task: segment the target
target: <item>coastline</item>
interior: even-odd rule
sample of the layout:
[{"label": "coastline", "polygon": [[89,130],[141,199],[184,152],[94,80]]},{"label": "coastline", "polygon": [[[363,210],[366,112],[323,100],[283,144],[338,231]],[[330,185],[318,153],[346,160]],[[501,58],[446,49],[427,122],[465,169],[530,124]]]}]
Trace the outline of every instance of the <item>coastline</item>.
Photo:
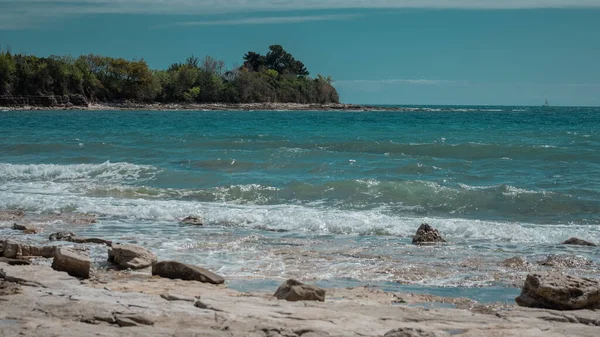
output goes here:
[{"label": "coastline", "polygon": [[74,105],[64,104],[49,106],[32,106],[28,105],[16,106],[0,106],[0,110],[15,111],[44,110],[52,110],[59,111],[63,110],[110,111],[167,111],[171,110],[176,111],[180,110],[203,111],[353,111],[357,112],[364,111],[418,111],[423,109],[418,108],[398,107],[387,107],[367,105],[347,104],[310,104],[288,103],[192,103],[188,104],[184,103],[93,103],[86,105]]}]

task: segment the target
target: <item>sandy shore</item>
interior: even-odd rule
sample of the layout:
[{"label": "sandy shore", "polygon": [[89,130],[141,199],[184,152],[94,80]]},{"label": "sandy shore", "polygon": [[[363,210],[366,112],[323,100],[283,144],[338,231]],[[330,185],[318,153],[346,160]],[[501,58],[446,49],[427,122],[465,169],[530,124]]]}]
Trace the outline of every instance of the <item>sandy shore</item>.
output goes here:
[{"label": "sandy shore", "polygon": [[[0,262],[0,336],[260,336],[301,336],[306,337],[329,336],[587,336],[598,336],[600,332],[600,312],[585,310],[566,312],[523,308],[504,305],[481,305],[466,299],[454,299],[431,296],[390,293],[365,287],[349,289],[327,289],[326,302],[289,302],[275,299],[271,294],[257,293],[241,293],[224,287],[189,281],[173,280],[150,276],[149,271],[132,273],[112,271],[97,272],[90,280],[80,280],[42,265],[13,266]],[[432,302],[452,304],[455,308],[428,309],[419,304]],[[403,329],[394,335],[390,330]]]},{"label": "sandy shore", "polygon": [[348,104],[309,104],[287,103],[219,103],[187,104],[171,103],[167,104],[155,103],[150,104],[130,103],[104,103],[98,104],[94,103],[87,106],[71,106],[59,105],[48,107],[36,106],[0,107],[0,110],[5,110],[9,111],[14,110],[20,111],[29,110],[88,110],[92,111],[105,110],[170,110],[229,111],[416,111],[420,110],[419,108],[395,107],[388,107]]}]

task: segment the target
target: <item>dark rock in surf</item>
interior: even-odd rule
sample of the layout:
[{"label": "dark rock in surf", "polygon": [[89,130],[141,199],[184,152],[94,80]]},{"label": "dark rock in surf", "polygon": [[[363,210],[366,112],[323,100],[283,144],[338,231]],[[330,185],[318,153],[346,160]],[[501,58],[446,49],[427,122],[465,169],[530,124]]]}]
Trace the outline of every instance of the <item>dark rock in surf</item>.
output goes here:
[{"label": "dark rock in surf", "polygon": [[14,223],[12,227],[13,230],[18,230],[22,231],[27,234],[34,234],[39,233],[40,229],[34,226],[26,225],[15,223]]},{"label": "dark rock in surf", "polygon": [[527,276],[521,294],[515,300],[518,305],[527,307],[542,308],[558,310],[566,310],[595,309],[600,308],[600,282],[591,279],[567,276],[554,272],[545,272],[541,273],[532,273]]},{"label": "dark rock in surf", "polygon": [[420,245],[424,244],[428,244],[445,243],[446,241],[441,235],[439,231],[427,224],[422,224],[418,229],[415,235],[412,240],[412,243]]},{"label": "dark rock in surf", "polygon": [[181,220],[181,223],[191,225],[198,226],[202,226],[204,225],[201,219],[197,217],[191,216],[189,216]]},{"label": "dark rock in surf", "polygon": [[326,291],[323,289],[316,286],[308,285],[302,283],[298,281],[293,279],[289,279],[280,286],[274,294],[276,298],[285,300],[290,301],[325,301]]},{"label": "dark rock in surf", "polygon": [[597,246],[597,245],[591,242],[586,241],[578,238],[572,237],[561,244],[570,245],[591,246]]},{"label": "dark rock in surf", "polygon": [[196,281],[214,284],[221,284],[225,282],[224,278],[204,268],[175,261],[163,261],[152,265],[152,275],[157,275],[164,278],[175,279],[179,279],[189,281]]},{"label": "dark rock in surf", "polygon": [[63,231],[55,233],[49,235],[49,240],[52,241],[69,241],[71,238],[76,236],[74,233],[66,231]]}]

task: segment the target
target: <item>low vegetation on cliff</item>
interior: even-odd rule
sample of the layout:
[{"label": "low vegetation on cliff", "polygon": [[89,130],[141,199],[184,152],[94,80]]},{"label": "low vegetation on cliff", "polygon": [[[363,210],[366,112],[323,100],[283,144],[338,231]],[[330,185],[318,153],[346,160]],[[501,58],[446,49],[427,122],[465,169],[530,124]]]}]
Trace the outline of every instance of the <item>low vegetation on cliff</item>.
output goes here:
[{"label": "low vegetation on cliff", "polygon": [[137,102],[242,103],[271,102],[302,103],[338,103],[339,99],[331,78],[319,75],[315,78],[310,77],[305,65],[278,45],[269,46],[269,51],[265,56],[255,52],[248,52],[244,57],[244,65],[227,70],[224,63],[209,56],[202,59],[192,56],[182,63],[174,63],[165,70],[152,70],[144,60],[128,60],[89,54],[77,57],[65,56],[40,57],[22,54],[14,54],[9,50],[0,51],[0,96],[10,97],[84,95],[89,101],[102,102],[114,102],[133,101]]}]

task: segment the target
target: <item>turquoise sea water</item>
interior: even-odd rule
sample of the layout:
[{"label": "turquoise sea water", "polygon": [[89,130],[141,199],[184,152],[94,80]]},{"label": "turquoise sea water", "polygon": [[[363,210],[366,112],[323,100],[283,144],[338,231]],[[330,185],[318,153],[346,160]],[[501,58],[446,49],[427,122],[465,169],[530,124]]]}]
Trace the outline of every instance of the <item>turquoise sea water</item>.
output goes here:
[{"label": "turquoise sea water", "polygon": [[[531,263],[530,270],[544,269],[536,263],[552,253],[574,256],[582,263],[568,272],[598,277],[599,249],[557,245],[573,235],[600,243],[600,108],[474,107],[425,107],[415,112],[326,112],[78,111],[0,111],[0,209],[21,209],[37,217],[58,212],[95,213],[100,221],[92,226],[68,226],[78,234],[143,244],[163,258],[173,258],[204,265],[232,279],[278,279],[292,277],[337,285],[379,284],[383,287],[433,287],[457,292],[484,287],[511,294],[525,273],[497,265],[500,260],[521,255]],[[423,221],[441,230],[451,244],[440,247],[416,247],[410,244],[411,237]],[[207,226],[199,228],[178,224],[178,220],[189,215],[201,216]],[[44,240],[50,230],[67,228],[61,221],[52,221],[37,239]],[[0,235],[17,236],[4,222]],[[98,251],[94,258],[100,262],[105,256]]]}]

